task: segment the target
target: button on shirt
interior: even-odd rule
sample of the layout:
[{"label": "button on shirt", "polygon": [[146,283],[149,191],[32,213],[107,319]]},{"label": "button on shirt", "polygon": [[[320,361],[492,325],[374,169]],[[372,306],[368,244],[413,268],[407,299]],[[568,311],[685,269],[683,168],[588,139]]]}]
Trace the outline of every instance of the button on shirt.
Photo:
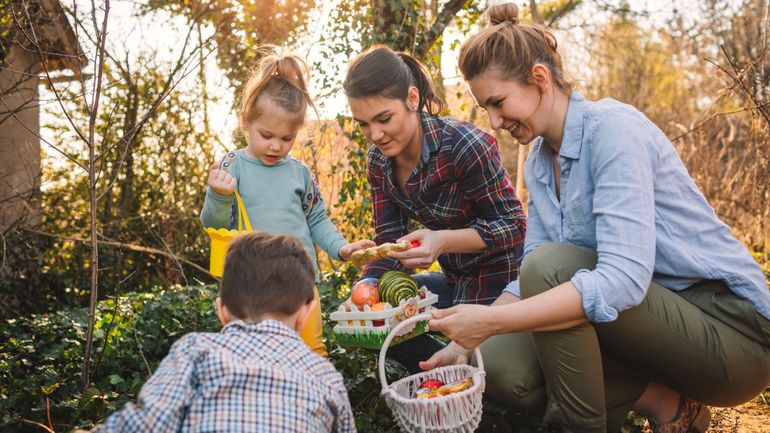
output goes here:
[{"label": "button on shirt", "polygon": [[292,432],[355,432],[355,425],[343,379],[329,361],[312,352],[287,325],[274,319],[252,324],[236,321],[224,327],[220,333],[191,333],[179,339],[141,390],[136,403],[129,403],[121,410],[108,417],[104,424],[92,430],[99,433],[114,432]]},{"label": "button on shirt", "polygon": [[[703,279],[722,280],[737,295],[751,302],[761,315],[770,319],[770,294],[763,273],[744,245],[732,236],[729,227],[720,220],[690,176],[672,144],[660,129],[635,108],[610,99],[592,102],[573,91],[569,102],[562,143],[556,162],[560,168],[560,194],[557,199],[551,147],[538,138],[534,144],[525,166],[525,178],[530,194],[524,256],[540,245],[553,242],[575,244],[598,252],[597,268],[579,270],[571,280],[581,294],[586,317],[593,322],[615,321],[619,312],[637,305],[643,300],[651,281],[675,291],[683,290]],[[519,281],[513,281],[505,290],[519,297]]]},{"label": "button on shirt", "polygon": [[[484,252],[471,254],[447,253],[440,255],[438,260],[449,284],[454,287],[453,303],[474,303],[489,304],[498,297],[509,281],[517,279],[524,239],[525,217],[520,203],[501,160],[495,138],[468,122],[421,113],[423,137],[423,150],[421,159],[406,182],[406,194],[396,185],[391,158],[384,156],[374,144],[369,150],[367,170],[371,193],[376,234],[374,240],[378,245],[387,242],[394,242],[408,233],[408,220],[415,220],[432,230],[473,228],[489,247]],[[388,258],[367,264],[362,277],[378,277],[385,271],[403,268],[397,259]]]}]

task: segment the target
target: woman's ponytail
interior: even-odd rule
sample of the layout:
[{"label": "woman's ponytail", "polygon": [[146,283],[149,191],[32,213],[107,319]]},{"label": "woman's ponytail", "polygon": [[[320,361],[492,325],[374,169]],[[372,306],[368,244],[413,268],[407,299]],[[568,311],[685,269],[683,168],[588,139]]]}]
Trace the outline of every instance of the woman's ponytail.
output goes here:
[{"label": "woman's ponytail", "polygon": [[409,87],[414,86],[418,89],[419,99],[418,111],[424,110],[433,115],[437,115],[443,108],[443,103],[435,93],[431,78],[424,66],[415,58],[405,53],[397,53],[384,45],[377,45],[355,57],[350,63],[343,85],[346,96],[353,98],[359,98],[373,96],[381,96],[392,99],[407,100]]},{"label": "woman's ponytail", "polygon": [[441,112],[443,108],[443,103],[436,94],[434,89],[432,80],[429,74],[423,65],[417,59],[406,53],[400,52],[396,54],[406,65],[410,71],[414,81],[414,85],[418,90],[420,96],[418,110],[419,112],[425,108],[428,113],[435,115]]}]

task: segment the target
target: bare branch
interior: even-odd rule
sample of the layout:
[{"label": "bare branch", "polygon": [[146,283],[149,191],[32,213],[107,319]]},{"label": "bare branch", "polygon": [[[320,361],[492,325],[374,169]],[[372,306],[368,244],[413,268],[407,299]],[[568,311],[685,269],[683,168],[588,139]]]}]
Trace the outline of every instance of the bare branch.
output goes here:
[{"label": "bare branch", "polygon": [[[30,30],[32,34],[30,41],[36,49],[45,72],[45,77],[48,82],[51,89],[54,93],[63,113],[67,118],[70,124],[77,134],[84,142],[88,142],[86,138],[77,126],[66,109],[61,98],[52,81],[50,71],[48,70],[46,56],[42,53],[39,40],[36,35],[33,25],[30,25]],[[18,19],[15,13],[11,13],[19,29],[24,29],[24,27]],[[30,17],[27,9],[25,6],[24,10],[27,20],[31,23],[33,22]],[[27,33],[22,30],[26,34]]]},{"label": "bare branch", "polygon": [[[129,147],[132,143],[135,135],[138,130],[142,128],[149,119],[151,115],[168,95],[180,84],[182,80],[196,70],[194,69],[187,69],[193,65],[184,65],[183,73],[177,80],[173,81],[173,75],[167,83],[165,88],[154,101],[141,120],[118,141],[126,144],[119,162],[119,169],[124,164],[126,155]],[[117,179],[119,171],[118,168],[106,188],[99,194],[98,199],[101,199],[109,190]],[[216,51],[212,49],[204,56],[204,60]],[[186,64],[188,60],[194,56],[195,51],[183,62]],[[180,69],[177,67],[172,74],[175,74]]]},{"label": "bare branch", "polygon": [[[80,22],[79,18],[77,16],[77,1],[73,0],[73,9],[71,13],[72,18],[75,23],[73,30],[75,34],[75,38],[78,42],[80,39],[78,29]],[[91,107],[87,98],[85,90],[86,86],[82,72],[79,75],[81,95],[86,107],[87,112],[91,112]],[[78,53],[79,59],[86,53]],[[81,47],[79,43],[77,49],[80,51]]]},{"label": "bare branch", "polygon": [[[767,124],[770,125],[770,116],[764,108],[765,104],[761,104],[757,99],[753,93],[744,82],[742,77],[743,73],[738,71],[726,51],[724,46],[720,44],[720,48],[733,73],[734,74],[728,74],[733,81],[738,84],[752,102],[764,119]],[[753,60],[751,64],[744,69],[744,72],[763,59],[767,47],[763,47],[763,55]]]},{"label": "bare branch", "polygon": [[132,326],[131,328],[141,356],[147,370],[147,377],[151,376],[152,375],[152,371],[150,367],[149,363],[144,354],[143,347],[138,337],[136,329],[137,328],[136,326]]},{"label": "bare branch", "polygon": [[766,107],[770,107],[770,102],[767,102],[758,106],[746,107],[730,111],[721,112],[715,113],[711,115],[707,118],[698,123],[697,125],[686,131],[676,137],[671,139],[672,142],[675,142],[687,136],[700,129],[713,120],[719,117],[735,114],[743,112],[750,111],[760,108]]},{"label": "bare branch", "polygon": [[461,8],[472,1],[468,0],[449,0],[444,6],[431,27],[428,31],[423,33],[414,47],[414,53],[415,57],[422,59],[443,33],[446,27]]},{"label": "bare branch", "polygon": [[537,4],[535,0],[530,0],[529,3],[530,8],[530,12],[532,19],[532,21],[536,23],[541,25],[543,24],[543,20],[538,10]]},{"label": "bare branch", "polygon": [[546,25],[548,27],[552,27],[562,18],[568,13],[576,6],[580,3],[580,0],[570,0],[562,5],[559,9],[550,16]]},{"label": "bare branch", "polygon": [[[173,253],[162,250],[144,246],[116,241],[98,240],[98,244],[103,245],[112,246],[121,249],[162,256],[171,258],[179,262],[204,273],[209,274],[209,270],[204,268],[199,265]],[[36,234],[62,240],[67,241],[83,243],[87,243],[91,240],[77,237],[65,236],[45,232],[29,228],[23,228],[25,231]]]},{"label": "bare branch", "polygon": [[81,163],[71,156],[48,141],[44,138],[37,132],[28,127],[25,122],[20,119],[13,110],[9,107],[4,98],[0,94],[0,101],[3,105],[11,114],[15,120],[31,134],[52,148],[84,170],[88,170],[87,169],[84,164]]},{"label": "bare branch", "polygon": [[89,188],[90,222],[91,266],[91,276],[90,299],[88,313],[88,324],[82,374],[82,388],[84,393],[90,384],[90,376],[89,372],[91,361],[95,324],[96,304],[98,297],[98,286],[99,262],[97,230],[98,219],[97,208],[98,200],[96,195],[95,148],[94,138],[96,121],[98,113],[105,58],[105,48],[110,5],[110,0],[105,0],[103,10],[102,31],[97,35],[99,43],[97,50],[98,65],[95,72],[96,76],[92,107],[89,113],[89,138],[87,143],[89,155]]}]

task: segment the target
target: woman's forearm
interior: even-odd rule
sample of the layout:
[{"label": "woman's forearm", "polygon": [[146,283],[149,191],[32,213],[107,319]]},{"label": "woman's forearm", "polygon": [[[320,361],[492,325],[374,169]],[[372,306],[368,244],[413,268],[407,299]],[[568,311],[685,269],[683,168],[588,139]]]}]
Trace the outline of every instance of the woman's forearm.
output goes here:
[{"label": "woman's forearm", "polygon": [[520,299],[512,294],[508,292],[503,291],[500,295],[490,306],[497,306],[504,305],[520,301]]},{"label": "woman's forearm", "polygon": [[477,231],[471,228],[463,228],[465,229],[445,230],[441,230],[437,231],[441,240],[441,253],[477,253],[486,250],[488,247]]},{"label": "woman's forearm", "polygon": [[504,294],[494,303],[485,319],[495,335],[514,332],[539,331],[552,331],[570,328],[585,323],[586,319],[582,304],[582,296],[575,286],[569,281],[535,296],[518,301],[513,295],[509,295],[506,299],[502,299]]}]

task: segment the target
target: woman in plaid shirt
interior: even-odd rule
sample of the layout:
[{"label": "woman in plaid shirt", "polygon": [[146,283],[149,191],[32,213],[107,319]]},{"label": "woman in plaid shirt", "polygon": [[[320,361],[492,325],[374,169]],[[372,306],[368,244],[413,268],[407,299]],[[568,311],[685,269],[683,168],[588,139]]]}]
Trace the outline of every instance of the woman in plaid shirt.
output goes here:
[{"label": "woman in plaid shirt", "polygon": [[[491,304],[509,282],[517,278],[525,231],[525,215],[501,160],[495,138],[468,122],[438,115],[443,105],[433,91],[430,77],[418,61],[405,53],[397,53],[385,46],[375,46],[352,60],[343,86],[354,118],[364,134],[374,144],[369,148],[367,172],[374,212],[375,242],[418,241],[420,246],[401,253],[391,252],[387,258],[368,264],[361,277],[379,277],[384,271],[419,268],[426,269],[437,259],[443,273],[416,274],[415,278],[439,296],[439,308],[465,303]],[[412,371],[420,371],[417,363],[442,347],[440,343],[426,337],[399,345],[394,352],[402,352],[395,357]],[[407,226],[410,220],[420,223],[424,228],[410,233]]]}]

